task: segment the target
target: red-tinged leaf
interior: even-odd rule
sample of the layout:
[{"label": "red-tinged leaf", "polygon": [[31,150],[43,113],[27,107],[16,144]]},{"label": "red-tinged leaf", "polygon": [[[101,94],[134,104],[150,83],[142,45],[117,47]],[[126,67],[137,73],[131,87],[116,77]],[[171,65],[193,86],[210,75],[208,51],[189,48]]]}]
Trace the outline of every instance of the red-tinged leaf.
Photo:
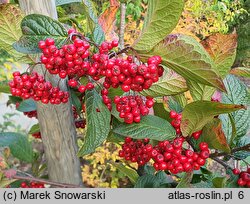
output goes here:
[{"label": "red-tinged leaf", "polygon": [[118,6],[119,8],[120,3],[119,5],[119,1],[115,0],[110,0],[110,4],[111,8],[113,6]]},{"label": "red-tinged leaf", "polygon": [[226,136],[225,135],[222,129],[222,123],[220,119],[216,118],[215,117],[212,121],[205,125],[202,131],[202,135],[199,139],[200,141],[207,142],[210,148],[212,148],[223,151],[227,153],[230,153],[230,148],[227,142]]},{"label": "red-tinged leaf", "polygon": [[230,113],[241,109],[247,108],[243,105],[229,104],[224,104],[216,102],[206,101],[196,101],[186,105],[182,113],[181,129],[183,136],[187,136],[192,134],[194,132],[200,130],[209,122],[216,116],[220,114]]},{"label": "red-tinged leaf", "polygon": [[115,32],[115,26],[116,18],[116,14],[119,8],[119,3],[116,1],[118,0],[110,0],[110,7],[107,8],[101,15],[98,20],[98,22],[102,28],[105,34],[105,37],[107,41],[117,40],[118,39],[118,35]]},{"label": "red-tinged leaf", "polygon": [[218,71],[223,78],[227,75],[231,68],[234,62],[236,54],[237,42],[237,34],[229,34],[225,35],[221,34],[217,33],[219,34],[212,35],[208,37],[208,38],[201,42],[203,46],[209,54],[214,61],[216,66],[217,71]]},{"label": "red-tinged leaf", "polygon": [[240,76],[250,78],[250,68],[248,67],[236,67],[238,68],[234,68],[230,70],[230,74],[237,75],[235,76]]},{"label": "red-tinged leaf", "polygon": [[162,64],[176,72],[186,79],[195,81],[195,82],[214,87],[220,89],[221,91],[225,91],[225,87],[221,78],[214,70],[215,65],[213,61],[209,55],[200,43],[199,43],[193,38],[189,36],[180,34],[170,34],[162,41],[153,48],[150,52],[144,53],[136,51],[140,54],[141,59],[144,60],[154,55],[158,55],[162,57]]}]

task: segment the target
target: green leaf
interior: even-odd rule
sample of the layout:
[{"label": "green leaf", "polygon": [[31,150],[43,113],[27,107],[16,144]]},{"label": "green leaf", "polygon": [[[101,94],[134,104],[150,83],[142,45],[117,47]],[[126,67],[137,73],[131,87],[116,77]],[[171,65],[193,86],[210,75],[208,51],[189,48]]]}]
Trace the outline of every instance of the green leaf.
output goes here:
[{"label": "green leaf", "polygon": [[164,171],[160,171],[155,174],[156,178],[158,178],[160,182],[160,185],[163,186],[166,184],[174,183],[172,182],[174,181],[172,177],[173,176],[167,175]]},{"label": "green leaf", "polygon": [[192,180],[193,174],[193,172],[188,172],[190,173],[185,173],[184,177],[183,175],[181,180],[176,187],[177,188],[186,188],[190,187],[190,184]]},{"label": "green leaf", "polygon": [[167,102],[167,106],[168,104],[169,111],[171,110],[175,110],[174,111],[179,113],[183,111],[181,104],[174,98],[172,97],[168,97]]},{"label": "green leaf", "polygon": [[98,22],[98,18],[94,9],[93,3],[89,0],[83,0],[84,10],[85,8],[85,14],[87,15],[89,22],[89,26],[93,35],[93,39],[96,44],[100,45],[105,39],[105,35],[103,31],[101,26],[100,26]]},{"label": "green leaf", "polygon": [[17,110],[21,112],[27,112],[36,110],[37,108],[35,101],[32,99],[26,99],[28,100],[23,100],[18,107]]},{"label": "green leaf", "polygon": [[171,70],[165,70],[164,75],[148,89],[141,92],[142,95],[147,96],[157,97],[164,96],[175,95],[181,93],[182,93],[188,90],[187,87],[185,79],[173,71]]},{"label": "green leaf", "polygon": [[20,103],[23,101],[22,98],[13,96],[11,95],[9,95],[9,99],[7,103],[7,106],[11,104],[17,105],[16,104],[17,102]]},{"label": "green leaf", "polygon": [[242,105],[228,104],[224,104],[216,102],[206,101],[197,101],[189,104],[185,107],[182,113],[181,129],[183,136],[187,136],[192,134],[194,132],[200,130],[210,121],[216,116],[220,114],[229,113],[246,107]]},{"label": "green leaf", "polygon": [[177,95],[173,96],[172,96],[177,103],[182,107],[180,108],[184,108],[187,104],[187,99],[184,93],[180,94]]},{"label": "green leaf", "polygon": [[190,91],[192,97],[194,101],[205,100],[211,100],[211,98],[214,93],[216,89],[212,87],[201,84],[191,80],[187,80],[187,84]]},{"label": "green leaf", "polygon": [[36,124],[32,126],[29,131],[29,134],[33,134],[41,131],[40,130],[39,124]]},{"label": "green leaf", "polygon": [[11,179],[5,178],[1,180],[0,183],[0,188],[5,188],[12,183],[16,181],[16,179]]},{"label": "green leaf", "polygon": [[152,166],[148,164],[146,164],[145,166],[144,164],[143,172],[145,172],[145,174],[149,174],[154,175],[155,173],[155,168]]},{"label": "green leaf", "polygon": [[170,123],[163,119],[156,116],[150,115],[146,116],[142,118],[140,123],[126,124],[124,123],[120,125],[113,130],[113,132],[123,136],[128,136],[135,139],[140,139],[147,138],[156,140],[160,141],[173,139],[175,137],[176,133],[174,129],[171,125]]},{"label": "green leaf", "polygon": [[161,184],[161,181],[155,176],[150,174],[146,174],[140,177],[139,178],[136,183],[134,187],[135,188],[159,188]]},{"label": "green leaf", "polygon": [[47,16],[39,14],[30,14],[32,15],[27,15],[22,21],[21,23],[22,33],[23,34],[21,38],[17,42],[13,44],[13,47],[19,52],[29,54],[40,53],[41,51],[38,47],[38,42],[47,38],[53,38],[57,47],[61,47],[65,42],[66,38],[67,40],[68,35],[66,30],[61,23]]},{"label": "green leaf", "polygon": [[113,100],[115,96],[120,96],[124,93],[120,87],[116,88],[111,88],[113,87],[109,88],[109,91],[108,96]]},{"label": "green leaf", "polygon": [[31,163],[33,160],[33,152],[31,143],[29,142],[27,137],[21,134],[12,132],[2,132],[4,133],[0,133],[0,147],[4,147],[7,146],[10,148],[11,152],[12,155],[20,160]]},{"label": "green leaf", "polygon": [[[228,75],[224,80],[225,85],[227,90],[227,94],[223,93],[222,96],[222,102],[229,104],[240,104],[244,105],[249,106],[250,102],[250,98],[247,86],[241,81],[236,77],[232,75]],[[233,143],[237,143],[241,138],[242,137],[246,135],[249,130],[250,124],[250,110],[249,108],[245,110],[240,110],[231,114],[234,120],[236,128],[236,135]],[[229,115],[221,115],[220,118],[222,122],[223,131],[224,131],[226,136],[229,142],[231,140],[232,132],[232,125],[228,116]]]},{"label": "green leaf", "polygon": [[224,133],[222,129],[222,124],[220,120],[221,119],[215,118],[214,119],[205,125],[202,131],[202,134],[198,141],[198,143],[202,141],[203,142],[207,142],[210,148],[223,151],[227,153],[230,153],[230,148],[227,142],[227,140]]},{"label": "green leaf", "polygon": [[215,188],[224,188],[228,179],[227,177],[217,177],[213,179],[212,182]]},{"label": "green leaf", "polygon": [[162,103],[158,103],[156,102],[153,107],[154,113],[154,115],[159,117],[168,121],[172,121],[171,120],[169,116],[169,111],[168,113],[164,107],[164,104]]},{"label": "green leaf", "polygon": [[225,188],[239,188],[239,184],[238,186],[237,182],[239,178],[239,177],[238,175],[234,175],[231,169],[227,168],[226,171],[226,175],[230,176],[229,177],[229,178],[226,182]]},{"label": "green leaf", "polygon": [[203,41],[201,42],[204,47],[207,51],[215,63],[216,67],[221,77],[224,78],[229,72],[235,60],[236,55],[237,41],[237,34],[222,34],[218,33],[213,35],[212,35],[207,38]]},{"label": "green leaf", "polygon": [[250,68],[246,67],[236,67],[238,68],[234,68],[230,70],[230,74],[232,74],[238,76],[249,78],[250,78]]},{"label": "green leaf", "polygon": [[85,96],[86,108],[86,119],[87,127],[86,134],[83,145],[80,149],[78,155],[78,156],[82,156],[94,152],[96,148],[102,144],[108,136],[110,129],[110,124],[111,116],[110,112],[107,107],[103,104],[101,96],[97,93],[95,89],[91,91],[87,91]]},{"label": "green leaf", "polygon": [[182,0],[149,0],[148,4],[148,8],[145,20],[141,34],[134,47],[138,52],[139,50],[143,52],[151,50],[155,45],[165,38],[167,34],[168,34],[174,29],[177,24],[180,17],[183,9],[184,7],[184,1]]},{"label": "green leaf", "polygon": [[[240,138],[237,142],[235,146],[237,147],[241,147],[249,144],[250,142],[250,138],[248,134],[247,135]],[[239,151],[234,153],[234,156],[238,159],[240,160],[245,159],[250,156],[250,151],[245,150],[243,151]]]},{"label": "green leaf", "polygon": [[0,37],[1,35],[0,42],[0,48],[5,50],[6,51],[12,56],[13,56],[15,61],[24,62],[30,62],[30,60],[28,60],[27,56],[18,52],[14,49],[13,50],[12,44],[18,40],[21,36],[22,35],[20,25],[22,20],[24,16],[19,7],[15,5],[11,4],[1,4],[0,7]]},{"label": "green leaf", "polygon": [[110,163],[126,176],[128,177],[132,184],[135,184],[139,177],[139,176],[136,171],[126,166],[121,163],[112,162]]},{"label": "green leaf", "polygon": [[178,73],[186,79],[192,80],[197,82],[203,84],[217,88],[224,91],[225,89],[223,82],[220,76],[213,70],[215,66],[211,58],[202,46],[195,39],[190,36],[179,34],[170,35],[154,47],[151,51],[147,53],[139,52],[140,56],[144,59],[152,56],[153,55],[158,55],[162,57],[162,64]]},{"label": "green leaf", "polygon": [[123,119],[119,117],[119,113],[116,109],[116,106],[113,102],[112,104],[112,108],[111,113],[119,122],[124,122],[124,119]]},{"label": "green leaf", "polygon": [[[120,143],[124,142],[124,137],[111,131],[110,132],[108,136],[107,141],[107,142],[111,142],[119,144]],[[121,121],[120,121],[116,118],[113,117],[112,119],[112,123],[111,125],[113,129],[120,125],[121,123]]]},{"label": "green leaf", "polygon": [[80,100],[76,93],[73,89],[70,89],[70,94],[72,103],[76,108],[78,114],[80,114],[82,109],[81,101]]},{"label": "green leaf", "polygon": [[12,93],[10,92],[10,88],[8,84],[9,83],[1,82],[0,82],[0,93],[4,93],[8,94]]}]

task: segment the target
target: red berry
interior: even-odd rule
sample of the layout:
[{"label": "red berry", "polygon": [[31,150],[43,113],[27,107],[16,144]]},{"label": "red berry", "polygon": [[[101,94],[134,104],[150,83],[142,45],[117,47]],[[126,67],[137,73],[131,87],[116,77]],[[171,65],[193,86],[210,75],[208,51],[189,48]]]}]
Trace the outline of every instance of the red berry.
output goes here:
[{"label": "red berry", "polygon": [[177,116],[178,115],[175,111],[171,110],[170,113],[170,118],[175,119]]},{"label": "red berry", "polygon": [[154,103],[153,99],[150,99],[146,101],[146,106],[149,108],[153,107]]},{"label": "red berry", "polygon": [[199,145],[200,150],[203,151],[204,151],[208,150],[208,144],[205,142],[201,142]]},{"label": "red berry", "polygon": [[91,90],[95,87],[94,86],[90,81],[89,83],[87,83],[86,88],[87,90]]},{"label": "red berry", "polygon": [[237,168],[234,168],[232,171],[234,175],[239,175],[241,171]]},{"label": "red berry", "polygon": [[84,93],[86,89],[87,88],[83,85],[81,85],[78,87],[78,91],[81,93]]},{"label": "red berry", "polygon": [[239,186],[244,186],[248,183],[245,181],[241,178],[239,178],[237,182]]}]

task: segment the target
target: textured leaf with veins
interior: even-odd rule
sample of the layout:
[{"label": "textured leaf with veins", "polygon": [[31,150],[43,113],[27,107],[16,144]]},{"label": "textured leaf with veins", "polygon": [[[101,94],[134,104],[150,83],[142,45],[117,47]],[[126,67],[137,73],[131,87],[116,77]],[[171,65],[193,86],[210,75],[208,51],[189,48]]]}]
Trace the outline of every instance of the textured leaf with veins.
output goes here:
[{"label": "textured leaf with veins", "polygon": [[208,37],[208,38],[201,42],[204,47],[209,54],[212,58],[214,60],[216,67],[217,70],[223,78],[227,75],[233,64],[236,56],[237,40],[237,35],[235,34],[229,34],[225,35],[221,34],[218,33]]},{"label": "textured leaf with veins", "polygon": [[174,28],[178,22],[180,16],[184,6],[184,1],[182,0],[149,0],[148,4],[148,8],[142,31],[140,36],[133,47],[138,51],[142,52],[146,52],[150,50],[158,43],[166,37]]},{"label": "textured leaf with veins", "polygon": [[208,85],[219,89],[224,91],[225,89],[223,82],[220,76],[213,70],[214,64],[211,58],[202,46],[192,37],[180,34],[174,34],[170,35],[154,47],[150,52],[146,53],[139,53],[142,59],[145,59],[153,55],[158,55],[162,57],[162,64],[178,73],[186,79],[192,80],[202,84]]},{"label": "textured leaf with veins", "polygon": [[153,97],[167,96],[171,95],[175,95],[181,93],[182,93],[188,90],[187,87],[185,79],[181,76],[172,70],[168,70],[165,70],[164,75],[148,89],[141,92],[142,94],[146,96],[149,95]]},{"label": "textured leaf with veins", "polygon": [[20,62],[30,62],[30,59],[25,55],[16,51],[12,46],[12,44],[18,40],[21,36],[22,34],[20,26],[22,20],[24,16],[24,15],[18,7],[14,5],[10,4],[0,4],[0,37],[1,35],[0,42],[0,48],[6,50],[9,54],[13,56],[15,60],[17,60]]}]

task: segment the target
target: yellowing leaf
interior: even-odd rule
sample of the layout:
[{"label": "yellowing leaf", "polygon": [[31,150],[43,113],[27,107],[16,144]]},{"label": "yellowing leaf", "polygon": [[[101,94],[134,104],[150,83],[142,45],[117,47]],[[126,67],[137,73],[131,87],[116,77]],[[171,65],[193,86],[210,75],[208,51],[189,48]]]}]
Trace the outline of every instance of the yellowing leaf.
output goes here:
[{"label": "yellowing leaf", "polygon": [[198,83],[204,84],[210,86],[215,87],[225,92],[225,88],[221,78],[213,69],[215,65],[211,58],[205,50],[200,43],[199,43],[194,39],[192,37],[180,34],[172,34],[167,36],[164,40],[159,43],[148,53],[138,52],[141,58],[147,59],[153,55],[158,55],[162,57],[162,64],[176,72],[186,79],[192,80]]},{"label": "yellowing leaf", "polygon": [[24,16],[20,9],[16,6],[12,4],[0,4],[0,37],[1,35],[0,42],[0,48],[5,50],[11,55],[15,58],[16,61],[23,62],[29,62],[31,61],[27,56],[16,51],[12,46],[12,44],[18,40],[22,36],[20,24]]},{"label": "yellowing leaf", "polygon": [[158,97],[163,96],[176,95],[180,93],[182,93],[188,90],[187,87],[185,79],[181,76],[172,70],[165,70],[164,75],[148,89],[143,91],[142,94],[142,95],[147,96]]},{"label": "yellowing leaf", "polygon": [[110,0],[110,4],[111,6],[106,9],[101,15],[98,20],[98,22],[102,28],[104,33],[105,33],[105,37],[107,41],[111,41],[118,38],[117,34],[115,32],[116,14],[119,8],[119,3],[116,1],[118,0]]},{"label": "yellowing leaf", "polygon": [[181,129],[183,136],[187,136],[192,134],[194,132],[200,130],[209,122],[216,116],[220,114],[229,113],[242,109],[245,109],[246,107],[242,105],[228,104],[224,104],[216,102],[206,101],[196,101],[185,106],[185,107],[182,113]]},{"label": "yellowing leaf", "polygon": [[210,148],[212,148],[223,151],[228,153],[230,152],[230,148],[227,142],[226,136],[225,135],[222,129],[222,124],[220,120],[221,119],[215,118],[212,121],[205,125],[202,131],[202,135],[199,140],[202,141],[207,142]]},{"label": "yellowing leaf", "polygon": [[230,74],[231,74],[244,77],[250,78],[250,68],[246,67],[236,67],[238,68],[234,68],[230,70]]},{"label": "yellowing leaf", "polygon": [[237,35],[235,34],[230,34],[226,35],[220,34],[219,33],[214,35],[208,37],[208,38],[201,42],[204,47],[214,61],[216,65],[217,70],[223,78],[227,75],[230,69],[234,62],[236,54],[237,42]]}]

